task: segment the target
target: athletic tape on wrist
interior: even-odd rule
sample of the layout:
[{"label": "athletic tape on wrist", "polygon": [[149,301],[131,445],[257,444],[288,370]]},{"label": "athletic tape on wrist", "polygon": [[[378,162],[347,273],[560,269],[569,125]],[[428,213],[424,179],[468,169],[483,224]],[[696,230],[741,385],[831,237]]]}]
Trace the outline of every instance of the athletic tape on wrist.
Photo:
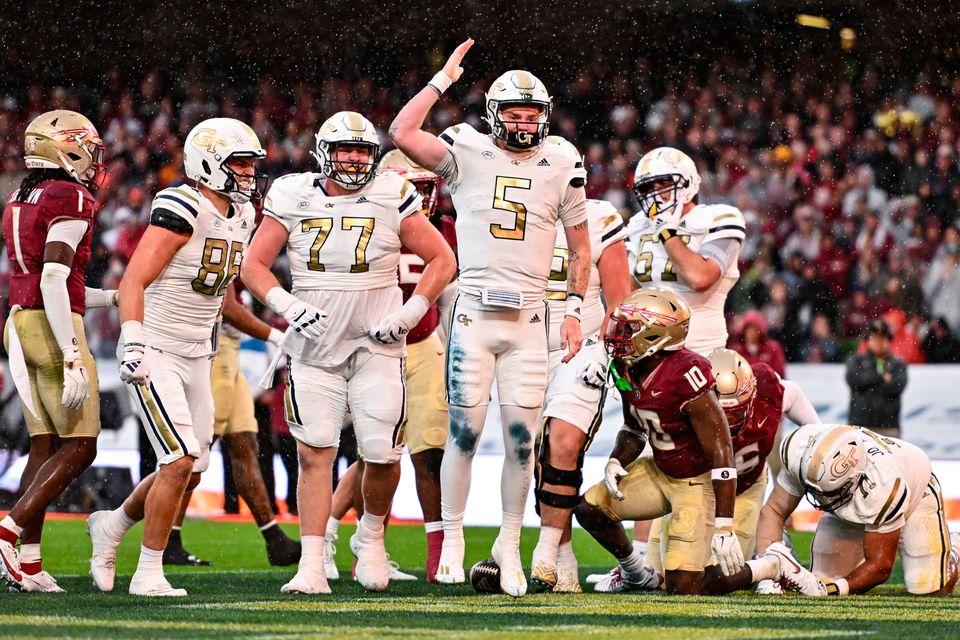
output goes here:
[{"label": "athletic tape on wrist", "polygon": [[452,85],[453,81],[450,77],[441,70],[434,75],[434,77],[427,84],[433,88],[441,95]]}]

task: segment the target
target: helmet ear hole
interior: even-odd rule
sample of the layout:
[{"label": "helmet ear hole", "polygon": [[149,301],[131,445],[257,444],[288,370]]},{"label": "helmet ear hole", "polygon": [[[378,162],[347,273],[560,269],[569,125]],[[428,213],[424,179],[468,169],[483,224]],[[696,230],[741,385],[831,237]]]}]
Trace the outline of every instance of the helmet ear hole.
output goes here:
[{"label": "helmet ear hole", "polygon": [[204,159],[201,164],[203,169],[208,175],[212,173],[211,169],[206,159]]},{"label": "helmet ear hole", "polygon": [[81,156],[77,154],[72,152],[68,152],[67,155],[70,159],[74,161],[78,161],[81,160]]}]

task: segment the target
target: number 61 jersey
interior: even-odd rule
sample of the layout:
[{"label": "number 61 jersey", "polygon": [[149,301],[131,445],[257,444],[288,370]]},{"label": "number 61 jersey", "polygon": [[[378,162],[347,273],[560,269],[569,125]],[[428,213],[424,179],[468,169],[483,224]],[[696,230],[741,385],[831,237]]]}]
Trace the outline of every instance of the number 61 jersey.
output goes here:
[{"label": "number 61 jersey", "polygon": [[304,341],[298,360],[314,366],[332,367],[341,364],[360,347],[374,353],[401,357],[405,351],[403,342],[385,346],[368,337],[368,331],[386,315],[402,306],[402,293],[398,283],[398,269],[401,254],[400,225],[403,219],[422,211],[422,199],[414,185],[397,174],[387,173],[376,175],[365,187],[336,197],[325,192],[320,174],[302,173],[285,176],[275,181],[266,197],[264,213],[282,224],[289,234],[287,244],[293,292],[297,297],[327,311],[330,324],[322,341]]},{"label": "number 61 jersey", "polygon": [[222,216],[210,201],[195,188],[184,185],[161,190],[152,202],[151,224],[182,234],[190,234],[190,240],[178,250],[169,263],[145,291],[143,327],[147,343],[156,348],[187,357],[207,356],[216,351],[216,328],[224,295],[229,284],[238,276],[242,259],[254,228],[255,212],[252,204],[231,205],[231,217]]},{"label": "number 61 jersey", "polygon": [[[657,238],[660,228],[657,220],[652,220],[641,214],[632,216],[628,226],[628,250],[633,276],[641,286],[662,288],[679,294],[692,310],[686,348],[705,356],[719,348],[725,348],[727,341],[727,327],[723,312],[727,294],[739,278],[737,261],[739,253],[727,262],[719,280],[706,291],[698,292],[678,278],[665,247]],[[716,256],[718,261],[726,258],[726,253],[717,245],[731,239],[742,244],[745,237],[745,223],[741,212],[734,207],[726,205],[698,205],[682,217],[677,232],[682,241],[694,252],[706,258]]]}]

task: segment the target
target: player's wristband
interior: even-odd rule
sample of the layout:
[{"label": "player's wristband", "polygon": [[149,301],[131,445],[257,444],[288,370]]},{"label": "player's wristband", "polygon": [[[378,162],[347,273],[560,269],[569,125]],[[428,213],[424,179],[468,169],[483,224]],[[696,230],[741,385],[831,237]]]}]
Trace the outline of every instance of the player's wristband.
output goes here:
[{"label": "player's wristband", "polygon": [[658,236],[662,244],[663,243],[672,238],[677,236],[678,234],[674,229],[665,228],[659,231]]},{"label": "player's wristband", "polygon": [[271,328],[268,337],[266,341],[276,346],[278,346],[283,339],[284,333],[279,330],[275,328]]},{"label": "player's wristband", "polygon": [[714,468],[711,472],[711,480],[735,480],[737,477],[737,470],[734,468]]},{"label": "player's wristband", "polygon": [[442,95],[452,85],[453,81],[450,77],[441,70],[440,69],[435,75],[427,84],[436,91],[437,91],[438,95]]},{"label": "player's wristband", "polygon": [[120,340],[123,345],[131,345],[144,346],[144,333],[142,323],[136,320],[129,320],[122,323],[121,328],[121,335]]},{"label": "player's wristband", "polygon": [[843,578],[840,578],[833,582],[829,582],[824,585],[828,596],[842,596],[849,595],[849,586],[847,580]]},{"label": "player's wristband", "polygon": [[723,529],[732,530],[734,525],[734,520],[730,517],[715,517],[715,529],[719,530]]},{"label": "player's wristband", "polygon": [[580,321],[581,321],[583,300],[581,296],[577,294],[568,294],[565,304],[564,317],[573,317]]},{"label": "player's wristband", "polygon": [[264,302],[276,313],[280,315],[284,315],[291,305],[297,302],[297,298],[285,290],[281,287],[277,286],[270,289],[266,294]]}]

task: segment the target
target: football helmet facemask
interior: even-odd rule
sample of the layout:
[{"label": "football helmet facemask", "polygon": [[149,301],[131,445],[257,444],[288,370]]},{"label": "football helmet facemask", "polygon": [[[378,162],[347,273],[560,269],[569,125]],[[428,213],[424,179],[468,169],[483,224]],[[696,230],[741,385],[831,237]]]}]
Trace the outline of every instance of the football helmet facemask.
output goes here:
[{"label": "football helmet facemask", "polygon": [[105,172],[103,163],[104,144],[92,122],[82,114],[67,110],[54,110],[37,116],[27,127],[24,136],[25,165],[29,169],[63,169],[74,179],[95,192],[101,185]]},{"label": "football helmet facemask", "polygon": [[641,212],[649,218],[678,218],[681,214],[684,205],[693,200],[699,191],[700,179],[696,166],[691,158],[679,150],[669,147],[659,147],[649,152],[642,157],[635,170],[633,191],[639,201]]},{"label": "football helmet facemask", "polygon": [[[372,180],[376,173],[376,164],[381,146],[379,137],[373,124],[361,114],[349,111],[343,111],[335,114],[325,121],[316,135],[316,151],[312,152],[318,163],[321,174],[346,189],[355,190],[361,188]],[[350,161],[334,159],[335,151],[339,145],[366,147],[370,149],[368,161]]]},{"label": "football helmet facemask", "polygon": [[[510,148],[523,150],[532,148],[542,143],[549,133],[549,121],[552,110],[552,99],[543,83],[531,73],[521,70],[511,70],[501,75],[495,80],[486,94],[486,120],[494,136],[501,140]],[[541,109],[535,132],[524,131],[523,125],[530,123],[520,121],[504,120],[501,113],[503,109],[514,106],[533,106]]]},{"label": "football helmet facemask", "polygon": [[675,351],[684,347],[691,315],[689,307],[678,295],[672,292],[653,288],[643,288],[635,291],[626,297],[611,313],[604,338],[605,347],[610,357],[623,361],[628,366],[659,351]]},{"label": "football helmet facemask", "polygon": [[198,123],[187,136],[184,146],[184,164],[186,176],[201,185],[228,196],[233,203],[240,204],[261,198],[266,191],[268,176],[255,170],[253,174],[239,174],[227,164],[231,159],[249,158],[255,161],[265,158],[266,154],[256,134],[247,124],[233,118],[211,118]]},{"label": "football helmet facemask", "polygon": [[720,404],[726,415],[731,434],[736,435],[748,422],[751,416],[757,387],[756,378],[749,363],[737,352],[727,349],[716,349],[709,356],[714,377],[716,381]]},{"label": "football helmet facemask", "polygon": [[412,183],[417,189],[423,200],[423,213],[429,217],[433,215],[436,209],[440,180],[438,175],[418,165],[398,149],[393,149],[385,154],[378,164],[377,173],[396,173]]}]

